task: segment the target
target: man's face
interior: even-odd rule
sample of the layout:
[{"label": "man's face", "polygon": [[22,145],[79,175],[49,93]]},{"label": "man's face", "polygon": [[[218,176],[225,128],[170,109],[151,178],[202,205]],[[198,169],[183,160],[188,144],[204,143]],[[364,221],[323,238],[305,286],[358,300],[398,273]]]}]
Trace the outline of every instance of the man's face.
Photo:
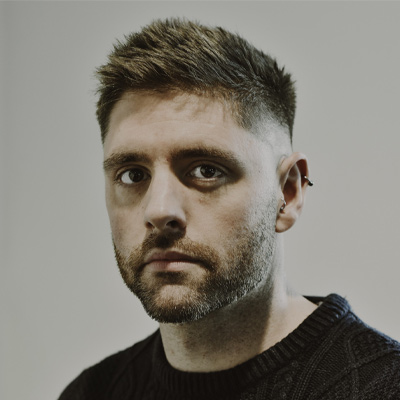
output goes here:
[{"label": "man's face", "polygon": [[142,302],[149,315],[160,322],[178,323],[196,320],[247,295],[263,281],[271,278],[271,266],[275,243],[275,223],[277,212],[277,191],[278,183],[275,157],[270,146],[237,125],[231,115],[219,101],[187,94],[175,95],[126,94],[116,105],[111,114],[109,132],[104,144],[106,187],[106,199],[117,261],[124,281]]}]

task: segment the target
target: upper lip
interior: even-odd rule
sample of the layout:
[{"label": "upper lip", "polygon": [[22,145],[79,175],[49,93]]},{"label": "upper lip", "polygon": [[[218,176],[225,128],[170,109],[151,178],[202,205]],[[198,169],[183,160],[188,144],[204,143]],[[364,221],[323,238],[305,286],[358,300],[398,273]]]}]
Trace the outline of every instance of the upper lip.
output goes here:
[{"label": "upper lip", "polygon": [[181,253],[177,251],[155,251],[145,258],[145,264],[150,263],[154,261],[189,261],[191,262],[196,261],[194,258],[183,253]]}]

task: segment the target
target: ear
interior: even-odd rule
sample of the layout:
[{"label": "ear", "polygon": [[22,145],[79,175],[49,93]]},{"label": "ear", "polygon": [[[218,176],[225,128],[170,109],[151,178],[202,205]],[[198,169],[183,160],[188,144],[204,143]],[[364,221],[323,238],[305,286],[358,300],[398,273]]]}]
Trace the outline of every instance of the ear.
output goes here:
[{"label": "ear", "polygon": [[307,178],[309,175],[307,159],[305,155],[297,152],[282,160],[278,169],[278,173],[280,180],[281,197],[283,197],[286,203],[283,209],[281,208],[284,204],[283,200],[279,200],[278,205],[276,224],[276,232],[280,233],[285,231],[292,227],[300,215],[304,204],[305,192],[310,182]]}]

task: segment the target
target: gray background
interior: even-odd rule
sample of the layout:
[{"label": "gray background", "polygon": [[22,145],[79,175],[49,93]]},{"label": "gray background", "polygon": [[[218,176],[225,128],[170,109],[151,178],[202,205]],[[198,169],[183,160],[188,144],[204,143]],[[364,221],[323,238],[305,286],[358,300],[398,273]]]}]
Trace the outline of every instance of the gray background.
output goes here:
[{"label": "gray background", "polygon": [[286,264],[290,281],[301,293],[323,295],[336,292],[347,297],[358,314],[369,324],[400,340],[399,303],[400,299],[398,262],[400,230],[398,173],[400,66],[400,3],[254,2],[146,2],[109,2],[49,3],[28,2],[24,3],[0,3],[1,79],[1,169],[1,345],[0,398],[5,399],[55,399],[66,384],[84,368],[146,336],[157,327],[144,313],[139,303],[124,286],[115,265],[110,240],[110,231],[103,198],[102,150],[94,114],[95,88],[93,68],[104,62],[114,40],[158,17],[187,16],[211,24],[218,24],[240,33],[257,46],[277,57],[294,75],[297,82],[298,100],[294,147],[310,156],[311,176],[317,183],[309,192],[305,211],[295,228],[286,234]]}]

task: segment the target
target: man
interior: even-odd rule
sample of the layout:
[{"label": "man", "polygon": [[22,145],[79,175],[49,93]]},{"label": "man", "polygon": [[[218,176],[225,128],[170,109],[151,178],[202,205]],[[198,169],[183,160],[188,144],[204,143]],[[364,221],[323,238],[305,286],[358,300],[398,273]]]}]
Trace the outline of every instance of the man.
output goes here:
[{"label": "man", "polygon": [[306,189],[311,185],[306,156],[290,150],[295,109],[295,90],[290,76],[270,57],[256,49],[243,39],[220,28],[210,28],[188,21],[169,20],[155,22],[115,46],[107,63],[97,70],[100,82],[97,115],[103,139],[106,198],[117,262],[126,285],[141,301],[148,314],[160,323],[160,329],[150,337],[86,370],[64,390],[61,399],[400,399],[400,344],[368,327],[353,314],[346,300],[337,295],[320,298],[306,298],[288,291],[284,277],[282,233],[295,223],[303,207]]}]

